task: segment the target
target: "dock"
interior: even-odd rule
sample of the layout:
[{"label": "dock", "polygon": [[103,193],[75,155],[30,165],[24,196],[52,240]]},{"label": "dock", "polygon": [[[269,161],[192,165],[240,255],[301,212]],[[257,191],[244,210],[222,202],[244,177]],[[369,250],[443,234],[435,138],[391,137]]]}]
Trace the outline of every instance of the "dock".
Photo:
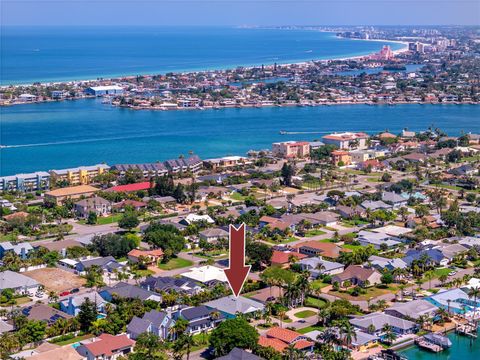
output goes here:
[{"label": "dock", "polygon": [[442,346],[435,344],[421,337],[415,340],[416,345],[422,348],[436,353],[440,352],[444,350],[442,347]]},{"label": "dock", "polygon": [[455,327],[455,332],[460,335],[468,336],[473,338],[477,338],[478,334],[477,333],[477,327],[475,324],[471,323],[466,323],[468,324],[457,324],[456,329]]}]

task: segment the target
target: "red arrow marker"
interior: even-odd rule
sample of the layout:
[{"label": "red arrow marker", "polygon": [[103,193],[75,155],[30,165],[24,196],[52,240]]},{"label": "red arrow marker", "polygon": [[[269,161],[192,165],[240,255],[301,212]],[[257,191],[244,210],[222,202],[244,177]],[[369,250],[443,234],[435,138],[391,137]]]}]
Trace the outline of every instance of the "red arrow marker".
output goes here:
[{"label": "red arrow marker", "polygon": [[238,297],[243,287],[245,281],[250,271],[251,265],[245,266],[245,224],[242,224],[238,229],[231,225],[230,224],[229,231],[229,268],[224,270],[226,276],[230,286],[235,296]]}]

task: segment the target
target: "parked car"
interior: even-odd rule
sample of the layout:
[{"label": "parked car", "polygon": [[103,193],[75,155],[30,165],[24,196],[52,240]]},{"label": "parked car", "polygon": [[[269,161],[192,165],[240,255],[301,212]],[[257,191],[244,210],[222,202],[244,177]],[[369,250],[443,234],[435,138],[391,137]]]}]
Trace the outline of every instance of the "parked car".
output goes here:
[{"label": "parked car", "polygon": [[61,292],[59,295],[60,297],[70,295],[70,292],[68,291],[63,291],[65,292]]},{"label": "parked car", "polygon": [[78,293],[79,292],[79,288],[75,288],[71,290],[70,293],[75,294],[73,293]]}]

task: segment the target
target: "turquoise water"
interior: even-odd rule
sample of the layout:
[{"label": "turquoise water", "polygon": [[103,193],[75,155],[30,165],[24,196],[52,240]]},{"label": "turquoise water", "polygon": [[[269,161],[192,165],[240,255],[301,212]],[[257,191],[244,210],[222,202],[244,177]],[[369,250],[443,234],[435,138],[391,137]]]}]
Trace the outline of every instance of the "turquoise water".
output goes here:
[{"label": "turquoise water", "polygon": [[440,353],[434,353],[422,350],[415,346],[400,352],[401,354],[406,356],[410,360],[476,360],[480,359],[480,340],[478,339],[470,343],[470,339],[464,336],[459,336],[454,333],[450,333],[448,336],[452,342],[452,346],[451,348]]},{"label": "turquoise water", "polygon": [[292,62],[363,55],[379,51],[382,45],[389,44],[394,50],[404,46],[398,43],[362,41],[337,38],[334,34],[311,31],[270,29],[249,29],[218,27],[106,27],[1,27],[1,60],[0,84],[10,84],[85,79],[123,75],[224,68],[230,67]]},{"label": "turquoise water", "polygon": [[[414,130],[423,130],[432,124],[445,130],[448,134],[457,135],[462,131],[480,132],[479,107],[474,105],[407,105],[385,106],[348,105],[310,107],[284,107],[184,111],[138,111],[111,107],[96,99],[57,102],[12,106],[0,109],[2,122],[0,138],[0,144],[9,146],[0,150],[0,174],[4,175],[41,170],[55,169],[106,162],[110,164],[121,163],[146,162],[169,159],[193,151],[203,158],[223,156],[231,154],[242,155],[251,149],[271,148],[271,142],[300,139],[313,140],[333,131],[350,130],[377,132],[387,129],[396,133],[405,127]],[[320,134],[298,135],[280,135],[279,130],[296,131],[314,131]]]}]

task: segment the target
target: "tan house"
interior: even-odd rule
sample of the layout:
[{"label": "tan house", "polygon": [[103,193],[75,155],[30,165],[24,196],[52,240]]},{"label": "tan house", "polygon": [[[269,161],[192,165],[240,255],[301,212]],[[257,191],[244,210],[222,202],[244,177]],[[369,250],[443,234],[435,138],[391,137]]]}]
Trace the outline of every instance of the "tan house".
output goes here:
[{"label": "tan house", "polygon": [[81,200],[74,204],[74,209],[77,216],[81,218],[88,218],[89,213],[93,212],[98,216],[107,216],[111,211],[111,203],[107,200],[97,196],[93,196],[95,197],[88,198]]},{"label": "tan house", "polygon": [[372,286],[381,283],[381,278],[382,276],[377,270],[364,268],[360,266],[356,265],[351,265],[346,268],[344,272],[332,276],[332,284],[336,282],[342,287],[348,281],[351,285],[368,286]]}]

